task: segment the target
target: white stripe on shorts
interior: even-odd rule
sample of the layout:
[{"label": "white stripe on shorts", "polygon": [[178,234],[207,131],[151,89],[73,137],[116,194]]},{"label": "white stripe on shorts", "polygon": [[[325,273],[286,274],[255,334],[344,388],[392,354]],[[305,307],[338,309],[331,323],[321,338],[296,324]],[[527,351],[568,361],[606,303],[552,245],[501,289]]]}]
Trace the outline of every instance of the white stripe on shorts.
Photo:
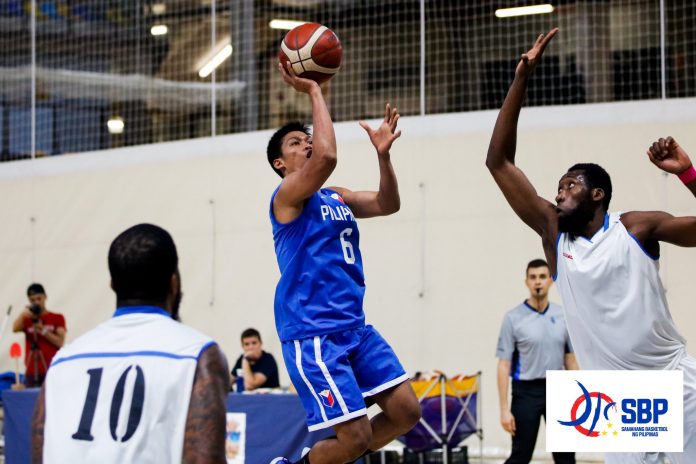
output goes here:
[{"label": "white stripe on shorts", "polygon": [[314,339],[314,343],[315,359],[323,374],[327,382],[334,394],[341,408],[341,410],[344,415],[349,413],[348,409],[344,400],[334,381],[321,357],[320,337],[315,335]]},{"label": "white stripe on shorts", "polygon": [[296,366],[299,373],[304,382],[319,406],[322,418],[325,423],[327,418],[322,402],[318,397],[311,384],[306,377],[304,372],[302,368],[301,359],[301,348],[299,340],[295,340],[294,343],[295,347],[296,361]]},{"label": "white stripe on shorts", "polygon": [[377,387],[369,391],[361,394],[364,398],[375,395],[379,393],[402,383],[410,379],[408,374],[404,374],[399,377]]}]

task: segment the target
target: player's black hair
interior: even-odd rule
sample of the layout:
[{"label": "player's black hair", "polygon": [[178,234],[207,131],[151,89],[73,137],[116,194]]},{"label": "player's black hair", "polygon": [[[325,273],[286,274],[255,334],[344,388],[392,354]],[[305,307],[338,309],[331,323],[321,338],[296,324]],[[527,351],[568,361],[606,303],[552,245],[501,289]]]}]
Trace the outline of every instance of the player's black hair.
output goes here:
[{"label": "player's black hair", "polygon": [[527,275],[529,270],[535,268],[545,267],[549,268],[548,264],[545,260],[541,259],[533,259],[528,263],[526,268],[525,275]]},{"label": "player's black hair", "polygon": [[46,294],[43,286],[39,283],[32,283],[27,289],[27,295],[28,297],[36,294],[41,294],[45,295]]},{"label": "player's black hair", "polygon": [[601,188],[604,192],[603,206],[605,211],[608,210],[612,195],[612,186],[610,176],[603,167],[593,163],[578,163],[569,168],[567,172],[574,171],[582,171],[586,179],[589,189],[597,188]]},{"label": "player's black hair", "polygon": [[273,161],[282,156],[281,146],[283,139],[289,132],[300,131],[309,136],[310,134],[309,128],[303,123],[298,121],[294,121],[286,124],[280,128],[274,133],[269,141],[267,148],[267,159],[273,170],[282,178],[283,176],[282,172],[273,166]]},{"label": "player's black hair", "polygon": [[131,300],[164,301],[169,291],[171,279],[178,267],[178,257],[176,247],[170,234],[160,227],[150,224],[138,224],[122,232],[111,244],[108,255],[108,263],[112,281],[112,286],[117,296],[117,300]]},{"label": "player's black hair", "polygon": [[241,340],[242,340],[246,338],[256,337],[261,343],[261,336],[258,330],[257,330],[253,328],[249,328],[245,330],[244,330],[241,335]]}]

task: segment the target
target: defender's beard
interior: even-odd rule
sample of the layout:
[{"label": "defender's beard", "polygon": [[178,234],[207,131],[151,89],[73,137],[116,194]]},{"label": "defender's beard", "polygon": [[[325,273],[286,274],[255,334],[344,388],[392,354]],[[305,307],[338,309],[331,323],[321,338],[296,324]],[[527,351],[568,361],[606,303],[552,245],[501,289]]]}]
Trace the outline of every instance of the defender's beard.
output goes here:
[{"label": "defender's beard", "polygon": [[567,233],[573,237],[579,236],[582,232],[585,226],[593,219],[594,212],[588,203],[587,205],[579,205],[571,212],[563,216],[559,216],[558,221],[558,227],[560,232]]}]

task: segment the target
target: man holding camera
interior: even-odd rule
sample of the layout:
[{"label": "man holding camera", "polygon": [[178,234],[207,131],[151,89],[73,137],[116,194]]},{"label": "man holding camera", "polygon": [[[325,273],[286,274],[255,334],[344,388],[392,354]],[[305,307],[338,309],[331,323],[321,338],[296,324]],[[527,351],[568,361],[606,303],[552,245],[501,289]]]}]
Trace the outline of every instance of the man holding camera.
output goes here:
[{"label": "man holding camera", "polygon": [[50,312],[46,309],[45,303],[47,297],[43,286],[38,283],[32,283],[27,290],[27,295],[29,303],[13,323],[13,332],[25,332],[25,362],[26,366],[25,381],[27,387],[40,387],[43,383],[48,367],[57,351],[64,344],[66,329],[65,320],[62,314]]}]

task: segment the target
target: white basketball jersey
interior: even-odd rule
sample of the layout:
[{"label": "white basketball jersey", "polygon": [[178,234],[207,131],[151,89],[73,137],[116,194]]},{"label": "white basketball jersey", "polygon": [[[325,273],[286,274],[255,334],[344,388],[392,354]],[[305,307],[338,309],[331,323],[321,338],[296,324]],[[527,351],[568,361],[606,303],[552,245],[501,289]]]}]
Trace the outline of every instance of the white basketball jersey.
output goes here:
[{"label": "white basketball jersey", "polygon": [[120,308],[112,318],[63,348],[55,356],[48,371],[45,387],[45,419],[43,463],[181,463],[186,419],[198,358],[205,349],[214,343],[211,339],[188,327],[171,319],[169,314],[158,308],[143,306]]},{"label": "white basketball jersey", "polygon": [[620,220],[621,212],[606,215],[604,226],[589,240],[580,236],[571,241],[566,233],[560,234],[557,246],[557,284],[562,297],[569,332],[581,369],[618,369],[627,370],[650,369],[674,369],[686,354],[684,339],[679,333],[671,317],[659,273],[659,262],[648,255],[636,239],[629,233]]}]

